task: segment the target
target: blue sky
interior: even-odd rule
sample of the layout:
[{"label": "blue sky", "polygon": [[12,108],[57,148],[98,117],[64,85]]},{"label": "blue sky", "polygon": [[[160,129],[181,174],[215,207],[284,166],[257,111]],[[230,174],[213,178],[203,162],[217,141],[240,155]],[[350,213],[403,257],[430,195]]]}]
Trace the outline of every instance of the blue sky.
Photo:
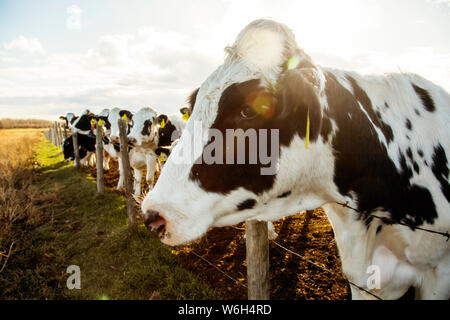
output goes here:
[{"label": "blue sky", "polygon": [[275,1],[200,0],[186,1],[176,0],[154,1],[135,0],[131,1],[0,0],[0,117],[29,117],[56,119],[61,114],[71,111],[78,113],[87,108],[95,112],[107,107],[119,106],[137,110],[141,107],[150,105],[162,112],[175,112],[185,104],[186,96],[202,82],[222,61],[224,47],[232,42],[239,31],[252,20],[263,17],[269,17],[284,23],[294,30],[298,43],[320,65],[353,70],[363,73],[374,73],[403,71],[416,72],[450,91],[450,0],[357,0]]}]

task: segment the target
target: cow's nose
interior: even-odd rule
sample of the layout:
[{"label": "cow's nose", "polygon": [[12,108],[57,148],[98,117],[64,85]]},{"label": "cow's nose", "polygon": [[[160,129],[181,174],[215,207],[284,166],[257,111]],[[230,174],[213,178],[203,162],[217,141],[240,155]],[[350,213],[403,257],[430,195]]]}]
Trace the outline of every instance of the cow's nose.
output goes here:
[{"label": "cow's nose", "polygon": [[147,210],[145,214],[144,219],[144,223],[148,230],[152,233],[159,238],[160,238],[164,235],[166,222],[164,218],[160,216],[158,212],[153,210]]},{"label": "cow's nose", "polygon": [[137,141],[136,138],[130,137],[128,139],[129,144],[135,145]]},{"label": "cow's nose", "polygon": [[110,137],[111,141],[116,143],[119,142],[119,137],[117,136],[112,136]]}]

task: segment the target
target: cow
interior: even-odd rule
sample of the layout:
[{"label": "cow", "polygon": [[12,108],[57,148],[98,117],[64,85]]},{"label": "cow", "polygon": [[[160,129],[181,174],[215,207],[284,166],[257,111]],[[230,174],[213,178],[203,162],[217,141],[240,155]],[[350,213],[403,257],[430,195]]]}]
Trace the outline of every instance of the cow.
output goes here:
[{"label": "cow", "polygon": [[95,145],[96,141],[95,137],[90,137],[84,134],[74,133],[74,134],[65,139],[63,143],[63,153],[65,160],[69,161],[73,161],[75,157],[74,154],[73,135],[77,134],[77,140],[79,149],[80,165],[83,166],[87,166],[91,165],[93,155],[95,155]]},{"label": "cow", "polygon": [[65,129],[71,130],[72,126],[72,125],[78,117],[76,116],[72,113],[67,113],[66,116],[60,116],[59,118],[64,121],[65,121],[65,126],[64,124]]},{"label": "cow", "polygon": [[[420,228],[443,233],[450,231],[450,195],[448,158],[450,154],[450,95],[439,86],[415,74],[397,73],[364,76],[354,72],[321,67],[299,47],[291,30],[283,24],[267,19],[260,19],[249,24],[238,35],[233,45],[227,48],[224,62],[202,84],[196,94],[191,116],[179,141],[169,157],[153,190],[147,194],[141,205],[149,229],[155,231],[163,243],[174,246],[202,237],[210,226],[226,226],[250,219],[271,221],[304,210],[323,208],[333,228],[344,274],[350,281],[383,299],[398,299],[413,286],[416,299],[448,299],[450,295],[450,243],[442,235],[416,229]],[[267,162],[260,159],[255,163],[235,164],[205,163],[204,158],[218,133],[226,134],[226,129],[267,131],[266,147],[277,156]],[[371,295],[352,286],[352,299],[372,299]],[[219,161],[236,150],[215,148]],[[182,154],[193,145],[190,161],[180,161],[176,154]],[[378,270],[376,286],[369,285],[371,266]],[[209,133],[204,140],[201,135],[205,131]]]},{"label": "cow", "polygon": [[[157,163],[161,169],[163,164],[161,153],[163,149],[166,150],[165,155],[167,158],[170,153],[173,143],[178,139],[181,134],[186,122],[181,115],[175,114],[171,115],[159,114],[152,107],[146,107],[139,110],[133,117],[133,126],[128,136],[128,140],[133,149],[139,151],[145,155],[147,171],[146,178],[150,188],[153,186],[155,173],[157,170]],[[161,151],[158,155],[154,152],[157,150]]]},{"label": "cow", "polygon": [[140,190],[142,175],[141,170],[146,166],[146,181],[151,189],[153,186],[155,173],[157,169],[157,158],[154,151],[157,146],[158,127],[157,124],[157,111],[150,107],[145,107],[137,111],[133,116],[133,125],[127,137],[129,143],[132,148],[135,159],[134,163],[135,181],[135,195],[140,195]]},{"label": "cow", "polygon": [[[71,129],[72,133],[76,133],[79,135],[84,135],[90,137],[95,137],[95,124],[100,117],[94,114],[87,109],[73,122]],[[103,161],[103,169],[107,172],[109,169],[110,156],[104,152]],[[94,149],[91,158],[95,160],[95,147]],[[91,161],[90,163],[91,167],[95,165],[95,162]],[[106,109],[101,112],[105,112]],[[105,138],[104,141],[105,143]]]},{"label": "cow", "polygon": [[[120,176],[117,190],[123,187],[123,171],[122,160],[120,151],[119,136],[119,130],[118,121],[121,117],[126,120],[128,124],[127,131],[127,139],[134,125],[135,115],[130,111],[117,108],[112,108],[109,113],[107,119],[110,125],[110,140],[114,147],[119,163],[119,168]],[[147,164],[148,158],[144,150],[140,148],[136,148],[133,144],[129,144],[129,153],[130,165],[133,169],[134,175],[134,195],[138,197],[141,193],[142,171],[145,167],[150,168],[152,167]],[[147,169],[147,180],[149,180],[149,169]]]}]

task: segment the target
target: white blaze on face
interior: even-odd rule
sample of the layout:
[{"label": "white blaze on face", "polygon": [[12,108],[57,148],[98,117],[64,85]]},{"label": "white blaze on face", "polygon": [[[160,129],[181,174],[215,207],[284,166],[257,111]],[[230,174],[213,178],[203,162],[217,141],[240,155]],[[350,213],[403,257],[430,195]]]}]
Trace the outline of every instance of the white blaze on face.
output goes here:
[{"label": "white blaze on face", "polygon": [[128,137],[130,141],[134,139],[135,140],[134,145],[139,146],[155,146],[157,131],[157,127],[155,123],[156,116],[156,112],[153,108],[149,107],[141,108],[137,113],[133,115],[133,126]]},{"label": "white blaze on face", "polygon": [[[197,238],[203,235],[209,227],[220,221],[225,221],[224,217],[235,214],[237,210],[237,204],[250,198],[258,200],[268,196],[262,195],[258,196],[252,192],[239,188],[226,195],[204,191],[197,182],[189,179],[190,174],[194,161],[201,156],[208,137],[208,132],[217,116],[220,98],[225,89],[235,83],[239,83],[253,79],[261,79],[264,84],[275,84],[280,73],[282,65],[286,55],[286,50],[290,51],[297,47],[292,32],[285,26],[269,20],[258,20],[246,27],[238,36],[234,45],[226,49],[228,53],[223,65],[216,69],[201,86],[198,92],[193,112],[179,141],[172,151],[153,190],[148,193],[141,206],[144,215],[147,211],[157,211],[166,221],[166,235],[160,240],[169,245],[177,245]],[[241,210],[238,220],[242,221],[257,214],[256,210]],[[190,161],[179,161],[179,156],[188,152]],[[236,219],[231,219],[233,224]]]},{"label": "white blaze on face", "polygon": [[111,109],[108,116],[108,121],[109,121],[111,125],[110,136],[112,140],[117,140],[118,142],[119,134],[119,130],[118,121],[120,118],[120,114],[119,114],[121,109],[116,107],[112,109]]}]

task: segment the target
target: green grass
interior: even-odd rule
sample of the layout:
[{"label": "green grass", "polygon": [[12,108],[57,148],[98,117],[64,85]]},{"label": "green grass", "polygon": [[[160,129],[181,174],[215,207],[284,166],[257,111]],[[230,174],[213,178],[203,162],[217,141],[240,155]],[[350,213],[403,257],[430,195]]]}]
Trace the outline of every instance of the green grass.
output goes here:
[{"label": "green grass", "polygon": [[[59,149],[43,138],[35,150],[36,174],[34,185],[45,194],[49,193],[55,196],[52,205],[44,207],[46,220],[37,227],[20,226],[22,234],[25,228],[25,235],[21,240],[20,251],[16,251],[11,257],[6,268],[0,275],[0,299],[7,299],[210,299],[220,298],[216,292],[202,283],[200,279],[181,267],[171,250],[152,237],[140,222],[137,234],[131,234],[127,226],[125,199],[118,194],[107,189],[102,197],[97,195],[95,182],[86,171],[75,169],[72,164],[64,161]],[[67,290],[66,282],[69,275],[66,271],[69,265],[79,265],[81,272],[81,289]]]}]

